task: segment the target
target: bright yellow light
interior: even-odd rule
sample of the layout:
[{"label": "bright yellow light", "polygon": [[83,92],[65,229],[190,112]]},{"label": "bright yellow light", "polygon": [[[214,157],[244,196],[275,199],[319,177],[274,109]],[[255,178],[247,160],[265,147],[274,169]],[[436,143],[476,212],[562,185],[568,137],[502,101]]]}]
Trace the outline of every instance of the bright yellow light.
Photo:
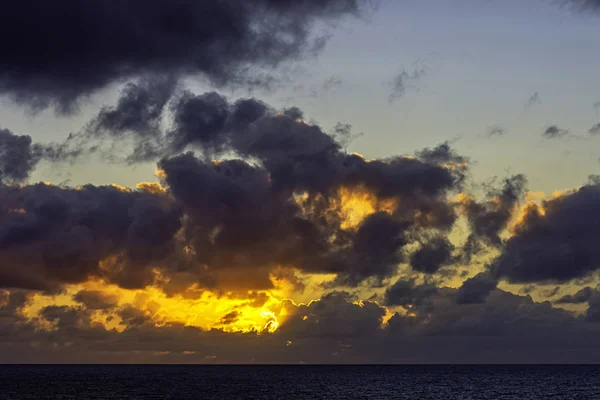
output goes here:
[{"label": "bright yellow light", "polygon": [[[279,279],[275,288],[269,291],[237,293],[217,293],[209,291],[198,291],[197,297],[180,294],[168,297],[160,288],[150,287],[139,290],[129,290],[98,280],[91,280],[82,284],[68,286],[62,294],[53,296],[38,294],[34,295],[30,304],[23,308],[22,314],[32,320],[36,319],[43,308],[50,305],[76,307],[80,305],[73,300],[73,295],[82,290],[97,291],[118,300],[116,308],[128,306],[134,309],[156,326],[164,326],[170,324],[182,324],[201,328],[206,330],[217,329],[227,332],[243,332],[270,333],[275,332],[288,315],[281,304],[292,287]],[[114,309],[90,311],[92,315],[92,322],[102,325],[107,329],[122,331],[126,328]],[[38,323],[42,329],[53,329],[53,324],[38,318]]]},{"label": "bright yellow light", "polygon": [[341,226],[344,229],[356,228],[367,216],[379,211],[383,211],[392,214],[397,206],[397,202],[395,199],[385,200],[380,200],[373,194],[367,190],[362,188],[341,188],[339,191],[340,204],[339,204],[344,220]]}]

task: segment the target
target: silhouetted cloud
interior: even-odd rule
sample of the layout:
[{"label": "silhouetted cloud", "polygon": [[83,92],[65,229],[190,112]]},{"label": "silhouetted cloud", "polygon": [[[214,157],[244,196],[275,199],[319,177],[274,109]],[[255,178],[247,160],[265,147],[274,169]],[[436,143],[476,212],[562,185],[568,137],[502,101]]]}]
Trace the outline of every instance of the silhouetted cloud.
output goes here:
[{"label": "silhouetted cloud", "polygon": [[418,307],[431,306],[431,297],[438,293],[438,288],[434,285],[428,284],[416,285],[414,280],[397,280],[392,286],[388,287],[385,293],[385,304],[389,306]]},{"label": "silhouetted cloud", "polygon": [[566,295],[562,297],[555,301],[556,304],[578,304],[587,302],[592,296],[596,292],[592,288],[588,286],[578,291],[572,295]]},{"label": "silhouetted cloud", "polygon": [[472,256],[478,253],[483,249],[482,245],[495,247],[499,247],[503,244],[500,235],[506,228],[508,223],[515,212],[515,208],[523,197],[525,192],[527,182],[525,176],[520,173],[511,177],[504,179],[502,188],[490,188],[487,195],[488,200],[483,202],[479,202],[472,197],[468,196],[463,197],[459,202],[459,206],[467,217],[471,230],[465,245],[462,250],[465,261],[469,262]]},{"label": "silhouetted cloud", "polygon": [[[255,67],[269,68],[311,53],[323,47],[325,37],[314,36],[311,29],[317,21],[327,21],[358,13],[364,3],[360,0],[292,1],[265,0],[213,2],[208,3],[187,0],[175,3],[136,0],[112,5],[109,11],[102,3],[83,6],[76,1],[69,1],[48,9],[43,1],[35,1],[26,3],[6,3],[0,7],[0,13],[7,18],[0,31],[4,62],[0,68],[0,92],[7,94],[17,101],[38,109],[52,106],[61,112],[73,111],[77,100],[113,83],[147,74],[180,76],[195,75],[205,76],[215,84],[254,82],[263,79],[250,71]],[[18,45],[14,38],[20,38]],[[29,21],[26,25],[19,21]]]},{"label": "silhouetted cloud", "polygon": [[81,151],[79,149],[71,150],[64,145],[45,145],[32,143],[32,137],[25,135],[17,135],[6,129],[0,129],[0,182],[5,183],[20,183],[26,181],[39,162],[43,160],[52,161],[67,161],[72,160],[78,157]]},{"label": "silhouetted cloud", "polygon": [[458,290],[456,300],[457,304],[471,304],[484,303],[489,294],[497,287],[498,281],[492,277],[487,273],[484,272],[479,274],[472,278],[465,280],[462,285]]},{"label": "silhouetted cloud", "polygon": [[410,264],[413,270],[431,274],[437,272],[440,268],[453,262],[452,253],[454,249],[454,245],[445,237],[441,236],[436,236],[424,242],[418,250],[411,254],[410,259]]},{"label": "silhouetted cloud", "polygon": [[600,236],[600,230],[595,221],[600,212],[598,207],[600,196],[600,184],[592,179],[589,184],[581,188],[544,201],[541,205],[529,205],[515,228],[515,234],[509,238],[501,254],[492,264],[492,270],[497,276],[506,278],[512,282],[530,282],[547,281],[566,282],[576,278],[583,277],[600,267],[600,253],[594,243]]}]

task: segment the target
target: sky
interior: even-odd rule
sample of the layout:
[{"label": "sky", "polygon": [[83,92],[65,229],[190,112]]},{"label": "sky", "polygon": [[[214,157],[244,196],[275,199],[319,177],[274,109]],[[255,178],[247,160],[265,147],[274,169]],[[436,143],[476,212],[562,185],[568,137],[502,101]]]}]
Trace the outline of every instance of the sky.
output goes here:
[{"label": "sky", "polygon": [[0,13],[10,17],[0,28],[0,178],[0,363],[600,363],[600,250],[600,152],[595,151],[600,134],[600,48],[600,3],[596,0],[401,0],[249,0],[163,2],[134,0],[108,6],[71,1],[54,4],[35,0],[1,5]]}]

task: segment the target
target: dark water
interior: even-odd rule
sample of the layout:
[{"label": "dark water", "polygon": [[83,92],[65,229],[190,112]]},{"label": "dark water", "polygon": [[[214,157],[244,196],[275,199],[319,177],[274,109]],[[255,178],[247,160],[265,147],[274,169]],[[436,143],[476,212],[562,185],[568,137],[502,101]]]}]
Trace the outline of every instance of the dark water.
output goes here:
[{"label": "dark water", "polygon": [[0,398],[5,399],[245,399],[485,399],[600,399],[600,366],[0,366]]}]

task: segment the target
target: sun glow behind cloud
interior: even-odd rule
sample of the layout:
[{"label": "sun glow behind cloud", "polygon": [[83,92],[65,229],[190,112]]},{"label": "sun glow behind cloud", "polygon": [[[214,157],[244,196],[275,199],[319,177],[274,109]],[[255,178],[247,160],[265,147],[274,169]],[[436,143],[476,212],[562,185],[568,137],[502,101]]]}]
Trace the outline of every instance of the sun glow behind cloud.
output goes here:
[{"label": "sun glow behind cloud", "polygon": [[[79,291],[99,293],[114,304],[101,309],[87,309],[90,313],[90,323],[108,330],[124,331],[129,326],[118,311],[127,308],[149,323],[158,327],[173,324],[196,327],[206,330],[215,329],[232,333],[238,332],[273,333],[290,317],[290,308],[283,303],[294,305],[309,304],[323,294],[323,284],[334,279],[336,274],[303,274],[297,271],[291,274],[306,286],[301,290],[287,278],[272,274],[270,280],[273,288],[266,290],[245,290],[243,283],[236,283],[228,289],[210,290],[193,285],[182,291],[168,294],[164,288],[157,284],[141,289],[126,289],[98,278],[79,284],[68,285],[58,294],[36,293],[21,311],[22,315],[37,323],[40,329],[51,330],[56,322],[45,320],[40,313],[45,307],[52,306],[81,307],[85,306],[74,299]],[[378,211],[393,213],[398,200],[380,200],[366,189],[361,187],[349,188],[341,187],[331,205],[340,217],[340,227],[345,230],[355,230],[365,218]],[[141,182],[135,189],[156,193],[166,193],[162,185],[155,182]],[[104,268],[112,268],[112,256],[101,262]],[[220,271],[221,275],[237,282],[239,277],[227,277],[228,271]],[[302,206],[307,196],[297,196],[298,203]],[[111,185],[121,191],[131,191],[131,189],[117,185]],[[161,282],[160,272],[156,269],[155,273],[157,282]],[[193,258],[194,248],[186,248]],[[384,324],[390,318],[391,314],[386,317]]]}]

